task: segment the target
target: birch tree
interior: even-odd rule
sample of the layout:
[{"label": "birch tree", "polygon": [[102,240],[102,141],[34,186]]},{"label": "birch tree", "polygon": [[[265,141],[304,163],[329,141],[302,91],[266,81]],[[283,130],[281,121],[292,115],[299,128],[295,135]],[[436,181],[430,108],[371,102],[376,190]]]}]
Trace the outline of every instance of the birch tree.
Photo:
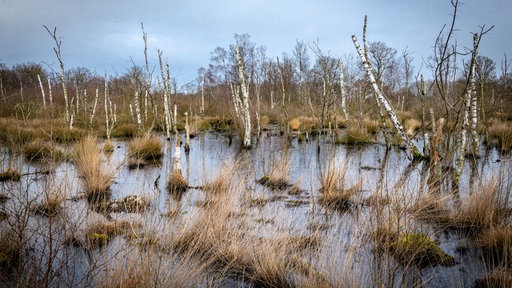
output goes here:
[{"label": "birch tree", "polygon": [[[464,98],[463,117],[463,121],[461,127],[459,142],[459,156],[457,162],[456,169],[455,173],[453,177],[455,183],[458,185],[462,171],[466,155],[467,135],[467,131],[469,124],[469,115],[472,110],[473,101],[472,100],[475,87],[475,64],[479,39],[477,34],[473,34],[473,48],[471,61],[468,78],[469,80],[469,87],[466,88],[466,92]],[[472,118],[477,116],[476,115],[472,115]],[[476,119],[472,120],[476,122]]]},{"label": "birch tree", "polygon": [[363,66],[366,73],[369,79],[373,89],[378,102],[386,111],[388,116],[397,132],[398,136],[402,139],[413,158],[422,158],[423,156],[415,144],[411,140],[408,136],[398,118],[392,107],[380,89],[378,85],[372,70],[368,63],[368,61],[363,52],[359,44],[355,35],[352,35],[352,40],[359,55],[362,61]]},{"label": "birch tree", "polygon": [[348,115],[346,105],[346,93],[344,75],[344,65],[343,61],[340,61],[340,83],[341,103],[341,108],[344,118],[344,120],[347,124],[348,120]]},{"label": "birch tree", "polygon": [[72,120],[71,118],[69,109],[70,109],[67,91],[65,77],[65,73],[64,64],[61,55],[61,42],[58,38],[56,32],[57,27],[54,27],[53,32],[51,31],[50,30],[47,26],[43,25],[43,26],[51,36],[55,42],[54,52],[59,62],[60,70],[59,78],[63,92],[65,103],[65,122],[70,125],[70,128],[72,128]]},{"label": "birch tree", "polygon": [[249,90],[246,81],[245,77],[244,62],[240,51],[240,47],[237,45],[235,48],[236,55],[239,80],[240,95],[236,95],[241,97],[242,111],[240,111],[243,119],[244,128],[243,135],[243,141],[242,146],[247,149],[251,149],[251,117],[249,107],[250,104],[249,99]]},{"label": "birch tree", "polygon": [[42,100],[44,109],[46,109],[46,103],[45,90],[44,90],[40,75],[38,74],[37,76],[41,92],[42,96]]}]

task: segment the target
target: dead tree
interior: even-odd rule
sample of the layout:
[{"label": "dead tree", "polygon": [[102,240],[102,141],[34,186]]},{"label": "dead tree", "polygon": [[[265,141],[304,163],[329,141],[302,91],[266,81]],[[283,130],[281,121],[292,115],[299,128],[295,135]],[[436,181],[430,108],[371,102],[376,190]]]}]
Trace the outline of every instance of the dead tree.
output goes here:
[{"label": "dead tree", "polygon": [[43,26],[54,40],[56,46],[53,48],[56,56],[59,62],[60,68],[60,74],[59,76],[63,92],[65,103],[65,122],[70,125],[70,128],[72,128],[72,121],[69,109],[69,103],[66,85],[65,76],[65,71],[63,61],[61,55],[61,42],[58,38],[56,34],[56,27],[54,27],[53,32],[51,31],[50,30],[47,26],[43,25]]},{"label": "dead tree", "polygon": [[362,61],[363,66],[366,73],[369,79],[375,94],[377,101],[386,111],[388,116],[397,132],[398,136],[402,139],[414,159],[422,158],[423,156],[417,147],[411,140],[405,132],[401,123],[389,102],[381,91],[374,76],[371,68],[368,63],[368,61],[363,52],[359,44],[355,35],[352,35],[352,39],[356,49]]}]

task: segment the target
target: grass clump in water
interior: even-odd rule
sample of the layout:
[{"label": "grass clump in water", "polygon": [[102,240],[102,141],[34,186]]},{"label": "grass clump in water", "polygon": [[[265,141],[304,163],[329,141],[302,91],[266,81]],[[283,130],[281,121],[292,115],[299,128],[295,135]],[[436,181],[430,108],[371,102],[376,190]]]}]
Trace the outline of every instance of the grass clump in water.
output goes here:
[{"label": "grass clump in water", "polygon": [[345,188],[345,175],[348,167],[348,163],[345,163],[341,168],[331,165],[320,178],[320,195],[317,201],[326,208],[342,211],[346,210],[349,206],[351,197],[361,191],[362,181],[360,181],[350,188]]},{"label": "grass clump in water", "polygon": [[11,167],[10,167],[5,170],[6,171],[0,172],[0,182],[12,181],[16,181],[16,182],[21,180],[21,172]]},{"label": "grass clump in water", "polygon": [[96,137],[89,135],[75,145],[75,149],[74,162],[79,174],[83,181],[86,196],[90,199],[110,193],[109,192],[110,186],[113,182],[114,173],[114,169],[107,170],[102,167],[102,163],[101,156]]},{"label": "grass clump in water", "polygon": [[25,158],[29,161],[48,161],[50,160],[59,161],[63,159],[64,153],[53,144],[40,138],[38,138],[23,146],[23,151]]},{"label": "grass clump in water", "polygon": [[133,138],[129,143],[128,147],[129,159],[129,167],[134,168],[148,164],[148,162],[153,161],[157,161],[161,159],[164,155],[163,150],[163,146],[161,142],[159,137],[154,136],[149,132],[140,137]]},{"label": "grass clump in water", "polygon": [[352,125],[347,129],[346,129],[345,133],[336,138],[336,144],[353,145],[351,146],[364,145],[370,144],[373,142],[367,130],[367,129],[357,127]]}]

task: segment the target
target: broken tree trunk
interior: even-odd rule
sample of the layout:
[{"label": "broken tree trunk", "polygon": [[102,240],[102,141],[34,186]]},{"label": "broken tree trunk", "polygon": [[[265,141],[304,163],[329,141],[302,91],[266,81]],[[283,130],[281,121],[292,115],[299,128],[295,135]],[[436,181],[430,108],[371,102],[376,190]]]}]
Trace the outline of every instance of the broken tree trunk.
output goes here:
[{"label": "broken tree trunk", "polygon": [[[472,104],[472,100],[473,88],[475,88],[475,63],[477,51],[478,43],[478,35],[474,33],[473,41],[474,39],[474,48],[472,53],[472,57],[469,71],[470,75],[469,76],[469,86],[465,93],[464,100],[464,108],[463,121],[461,127],[461,133],[459,143],[459,155],[456,166],[456,170],[453,176],[453,180],[457,186],[458,185],[462,171],[466,155],[467,135],[467,129],[469,125],[469,116],[471,109]],[[476,123],[476,119],[473,119],[475,123]],[[474,132],[476,133],[476,127]],[[475,142],[475,136],[473,140]]]},{"label": "broken tree trunk", "polygon": [[423,158],[423,156],[415,144],[411,140],[405,132],[402,125],[392,107],[383,94],[378,86],[377,82],[374,76],[371,68],[368,63],[368,61],[363,52],[359,44],[355,35],[352,35],[352,39],[356,49],[362,61],[363,66],[366,73],[371,83],[378,102],[387,112],[388,116],[397,132],[399,136],[404,142],[407,148],[415,159]]}]

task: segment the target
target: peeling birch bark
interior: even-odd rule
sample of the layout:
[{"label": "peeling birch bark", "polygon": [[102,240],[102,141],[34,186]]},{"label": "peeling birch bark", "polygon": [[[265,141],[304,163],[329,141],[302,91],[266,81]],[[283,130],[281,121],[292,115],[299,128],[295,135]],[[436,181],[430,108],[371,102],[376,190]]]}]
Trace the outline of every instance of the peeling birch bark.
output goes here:
[{"label": "peeling birch bark", "polygon": [[139,129],[142,129],[142,125],[141,114],[139,102],[139,96],[138,92],[135,92],[134,102],[135,108],[136,118]]},{"label": "peeling birch bark", "polygon": [[249,106],[249,90],[247,85],[246,85],[244,73],[244,64],[242,58],[240,54],[240,49],[237,45],[235,49],[236,51],[236,55],[238,63],[238,69],[240,84],[240,88],[242,96],[241,103],[242,101],[242,108],[244,127],[243,144],[242,142],[243,147],[247,149],[251,148],[251,120]]},{"label": "peeling birch bark", "polygon": [[371,83],[376,96],[377,100],[386,111],[390,120],[397,131],[398,135],[404,142],[407,148],[410,152],[414,158],[422,158],[423,156],[415,144],[411,140],[405,132],[402,125],[393,109],[379,88],[367,59],[364,54],[359,44],[355,35],[352,35],[352,39],[358,53],[362,61],[363,66],[366,73]]},{"label": "peeling birch bark", "polygon": [[463,121],[461,127],[461,132],[459,144],[459,155],[456,166],[456,170],[453,176],[453,180],[457,186],[458,185],[464,164],[466,155],[467,135],[467,129],[469,125],[469,115],[471,111],[472,101],[473,88],[475,88],[475,79],[476,81],[475,72],[476,59],[478,44],[478,35],[474,34],[473,38],[474,42],[474,48],[472,53],[472,57],[469,71],[470,75],[469,76],[469,86],[465,93],[464,100]]}]

